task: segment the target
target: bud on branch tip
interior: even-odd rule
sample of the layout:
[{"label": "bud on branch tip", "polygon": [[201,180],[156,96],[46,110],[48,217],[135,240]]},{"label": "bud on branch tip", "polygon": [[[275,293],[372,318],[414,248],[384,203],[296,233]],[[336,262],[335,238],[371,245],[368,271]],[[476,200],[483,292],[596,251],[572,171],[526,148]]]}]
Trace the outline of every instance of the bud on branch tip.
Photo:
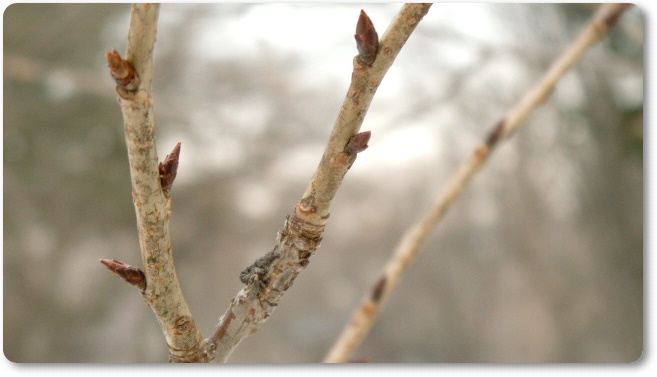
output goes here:
[{"label": "bud on branch tip", "polygon": [[167,197],[176,177],[177,173],[179,158],[181,144],[182,143],[178,142],[170,154],[168,154],[163,162],[159,164],[159,176],[162,189]]},{"label": "bud on branch tip", "polygon": [[122,59],[120,55],[116,50],[106,51],[106,57],[111,74],[117,84],[127,90],[133,91],[137,89],[139,85],[139,78],[136,73],[134,66],[129,61]]},{"label": "bud on branch tip", "polygon": [[108,268],[112,273],[121,278],[130,284],[136,286],[143,287],[145,283],[145,276],[143,272],[138,268],[124,263],[115,259],[110,260],[106,259],[100,259],[100,262]]},{"label": "bud on branch tip", "polygon": [[359,62],[364,65],[371,66],[375,59],[378,51],[379,44],[378,35],[371,20],[362,9],[360,15],[357,25],[355,37],[359,54],[357,58]]}]

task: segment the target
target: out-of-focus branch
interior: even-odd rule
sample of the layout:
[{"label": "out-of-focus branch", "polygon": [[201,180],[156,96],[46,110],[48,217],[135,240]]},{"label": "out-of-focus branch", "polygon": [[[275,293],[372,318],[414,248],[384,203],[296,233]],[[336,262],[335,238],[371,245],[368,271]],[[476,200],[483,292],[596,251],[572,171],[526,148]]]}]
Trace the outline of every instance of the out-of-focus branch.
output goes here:
[{"label": "out-of-focus branch", "polygon": [[279,231],[275,247],[242,272],[240,278],[247,286],[234,297],[229,307],[220,319],[215,332],[207,341],[209,350],[218,361],[225,362],[241,341],[256,331],[271,314],[296,277],[309,264],[309,258],[319,246],[329,212],[330,205],[345,175],[356,159],[357,153],[365,149],[370,136],[369,132],[358,132],[375,93],[385,74],[410,35],[432,4],[408,4],[403,6],[381,39],[377,42],[377,34],[369,18],[362,11],[356,31],[356,38],[359,55],[355,57],[351,84],[316,172],[302,198]]},{"label": "out-of-focus branch", "polygon": [[332,363],[349,361],[368,333],[383,306],[403,275],[416,258],[423,244],[454,201],[458,198],[472,177],[488,159],[493,149],[510,136],[551,94],[556,84],[569,69],[580,60],[587,50],[606,35],[622,13],[631,4],[604,4],[579,36],[570,46],[552,65],[543,77],[520,101],[517,105],[508,112],[504,118],[495,124],[483,142],[475,149],[470,157],[455,174],[430,208],[406,233],[371,290],[365,296],[324,361]]},{"label": "out-of-focus branch", "polygon": [[[125,136],[128,152],[131,176],[133,201],[135,206],[145,282],[137,281],[147,304],[154,312],[165,336],[172,362],[205,362],[209,360],[204,340],[197,328],[182,293],[175,271],[169,232],[170,200],[168,193],[176,173],[179,144],[165,162],[161,172],[156,149],[151,86],[153,75],[153,51],[156,38],[159,4],[136,4],[132,6],[127,50],[125,60],[115,51],[108,52],[107,57],[110,73],[117,83],[119,102],[123,114]],[[127,275],[127,281],[135,280],[129,269],[117,262],[113,264],[103,263],[120,276]],[[169,186],[163,188],[163,182]]]}]

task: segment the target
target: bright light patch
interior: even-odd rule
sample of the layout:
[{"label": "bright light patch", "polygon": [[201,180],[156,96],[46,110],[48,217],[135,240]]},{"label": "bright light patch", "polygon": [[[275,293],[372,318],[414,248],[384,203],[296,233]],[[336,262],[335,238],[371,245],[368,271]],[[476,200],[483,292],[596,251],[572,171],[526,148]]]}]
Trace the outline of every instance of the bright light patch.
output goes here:
[{"label": "bright light patch", "polygon": [[276,195],[269,189],[265,186],[251,181],[241,185],[235,192],[236,194],[236,199],[235,204],[238,210],[244,215],[251,218],[257,218],[264,219],[271,215],[276,207]]},{"label": "bright light patch", "polygon": [[416,126],[391,131],[379,136],[373,134],[369,147],[359,158],[358,164],[383,165],[394,168],[401,168],[415,161],[429,158],[437,153],[438,147],[433,134],[429,128]]}]

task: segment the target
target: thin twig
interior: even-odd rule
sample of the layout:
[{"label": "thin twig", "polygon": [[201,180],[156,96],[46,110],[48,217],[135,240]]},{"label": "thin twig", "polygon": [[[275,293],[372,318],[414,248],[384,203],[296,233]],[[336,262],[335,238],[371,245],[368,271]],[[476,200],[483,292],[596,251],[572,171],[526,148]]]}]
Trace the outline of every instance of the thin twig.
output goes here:
[{"label": "thin twig", "polygon": [[377,55],[371,67],[362,64],[360,55],[354,58],[354,67],[351,84],[331,134],[328,144],[318,168],[295,212],[300,218],[317,225],[324,225],[328,217],[330,204],[338,189],[347,170],[341,162],[341,153],[351,137],[357,134],[378,87],[387,71],[415,28],[430,8],[431,4],[405,4],[393,20],[379,42]]},{"label": "thin twig", "polygon": [[574,64],[578,62],[589,48],[605,36],[623,11],[628,8],[630,4],[608,4],[602,6],[582,33],[552,65],[545,75],[520,101],[505,117],[494,125],[484,142],[479,145],[450,181],[434,203],[419,221],[410,228],[401,241],[371,290],[365,296],[340,336],[329,352],[324,361],[331,363],[347,362],[365,338],[379,313],[404,274],[417,256],[421,247],[451,205],[460,195],[473,176],[487,160],[495,147],[502,141],[508,138],[529,116],[537,108],[549,97],[558,81]]},{"label": "thin twig", "polygon": [[[107,56],[111,74],[117,82],[117,90],[124,121],[124,129],[129,158],[133,197],[137,218],[137,224],[145,278],[145,287],[142,291],[142,295],[155,314],[165,336],[172,362],[205,362],[209,360],[204,340],[197,328],[182,293],[174,268],[169,230],[170,200],[167,194],[170,187],[162,187],[155,141],[155,127],[153,115],[151,88],[153,73],[153,51],[156,37],[159,4],[136,4],[132,6],[126,58],[122,59],[116,51],[107,52]],[[164,173],[165,182],[172,183],[175,169],[171,168]]]},{"label": "thin twig", "polygon": [[362,12],[356,34],[357,45],[360,54],[355,58],[351,84],[335,124],[324,154],[315,174],[302,198],[279,231],[276,247],[243,271],[239,278],[248,285],[237,294],[224,314],[220,319],[215,332],[207,341],[209,350],[218,361],[225,362],[240,342],[248,336],[253,334],[271,314],[296,277],[309,264],[309,258],[319,246],[329,212],[330,204],[342,182],[344,176],[355,160],[358,152],[366,149],[370,134],[359,130],[374,95],[385,74],[410,35],[428,10],[431,4],[409,4],[403,6],[377,45],[374,40],[376,33],[371,22],[365,25],[366,15]]}]

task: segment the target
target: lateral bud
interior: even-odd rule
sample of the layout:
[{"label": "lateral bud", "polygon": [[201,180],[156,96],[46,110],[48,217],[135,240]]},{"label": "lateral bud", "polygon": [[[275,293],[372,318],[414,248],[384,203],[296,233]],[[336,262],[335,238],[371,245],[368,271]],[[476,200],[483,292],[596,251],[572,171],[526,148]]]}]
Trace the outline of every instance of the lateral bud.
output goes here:
[{"label": "lateral bud", "polygon": [[129,91],[134,91],[138,88],[140,81],[133,64],[122,58],[116,50],[106,51],[106,57],[110,71],[110,73],[117,84],[121,87]]},{"label": "lateral bud", "polygon": [[503,135],[505,130],[506,119],[504,118],[497,122],[491,130],[486,138],[485,144],[490,148],[493,148],[498,142]]},{"label": "lateral bud", "polygon": [[368,144],[367,144],[370,139],[371,135],[371,131],[364,131],[366,132],[361,132],[351,137],[349,141],[345,147],[344,152],[350,155],[353,155],[362,152],[368,148]]},{"label": "lateral bud", "polygon": [[138,268],[124,263],[115,259],[110,260],[106,259],[100,259],[100,262],[104,265],[115,275],[121,278],[128,283],[134,286],[140,287],[141,289],[145,289],[145,276],[143,272]]},{"label": "lateral bud", "polygon": [[365,12],[361,10],[357,25],[355,37],[359,54],[356,58],[360,64],[367,66],[371,66],[375,59],[378,51],[379,45],[378,35],[372,22]]},{"label": "lateral bud", "polygon": [[169,193],[177,174],[181,142],[178,142],[170,154],[167,155],[164,161],[159,164],[159,175],[161,186],[165,196],[169,197]]},{"label": "lateral bud", "polygon": [[609,11],[603,16],[603,20],[607,27],[610,28],[614,26],[624,11],[634,4],[628,3],[624,3],[622,4],[617,4],[611,5],[605,10]]}]

